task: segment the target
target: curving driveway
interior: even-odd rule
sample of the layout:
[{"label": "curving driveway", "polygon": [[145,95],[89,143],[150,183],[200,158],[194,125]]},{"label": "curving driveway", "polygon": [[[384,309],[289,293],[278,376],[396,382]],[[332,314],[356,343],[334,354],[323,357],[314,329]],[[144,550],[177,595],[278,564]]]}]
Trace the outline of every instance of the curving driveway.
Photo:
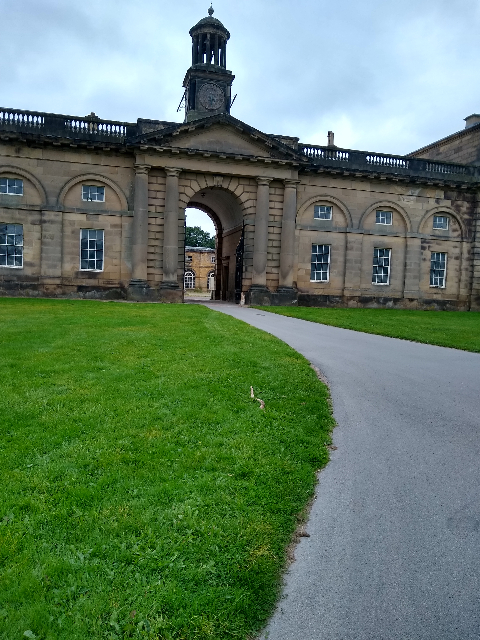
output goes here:
[{"label": "curving driveway", "polygon": [[296,551],[296,560],[287,573],[284,594],[262,640],[463,640],[480,639],[480,355],[350,331],[231,305],[210,304],[210,308],[226,313],[279,337],[317,366],[329,380],[337,426],[334,432],[335,450],[327,467],[320,473],[316,499],[307,528],[310,538],[303,538]]}]

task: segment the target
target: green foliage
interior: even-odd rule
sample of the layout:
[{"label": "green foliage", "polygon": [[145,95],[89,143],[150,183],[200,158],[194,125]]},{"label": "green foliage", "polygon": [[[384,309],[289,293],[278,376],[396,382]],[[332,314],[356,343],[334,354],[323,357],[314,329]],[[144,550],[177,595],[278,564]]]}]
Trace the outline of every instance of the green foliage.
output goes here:
[{"label": "green foliage", "polygon": [[187,225],[186,229],[185,242],[185,246],[198,247],[215,248],[215,237],[211,237],[209,233],[203,230],[199,226],[189,227]]},{"label": "green foliage", "polygon": [[[224,315],[193,305],[146,305],[77,301],[0,299],[1,340],[0,505],[0,639],[25,638],[56,640],[147,638],[159,640],[246,639],[258,630],[274,607],[287,544],[315,485],[315,471],[325,464],[332,420],[327,401],[327,391],[301,356],[275,338]],[[250,385],[266,404],[265,411],[250,396]]]},{"label": "green foliage", "polygon": [[345,309],[323,308],[293,307],[257,307],[264,310],[283,315],[357,331],[375,334],[475,352],[480,352],[480,314],[476,312],[444,312],[405,310],[375,309]]}]

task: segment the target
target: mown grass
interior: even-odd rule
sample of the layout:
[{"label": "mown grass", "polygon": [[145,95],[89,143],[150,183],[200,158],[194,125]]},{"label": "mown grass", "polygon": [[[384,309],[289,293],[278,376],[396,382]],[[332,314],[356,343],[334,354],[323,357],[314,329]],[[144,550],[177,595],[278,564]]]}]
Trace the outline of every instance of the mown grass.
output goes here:
[{"label": "mown grass", "polygon": [[[332,420],[327,401],[327,391],[301,356],[276,339],[224,315],[193,305],[146,305],[76,301],[0,299],[1,342],[0,501],[0,635],[1,639],[80,640],[105,638],[206,639],[247,638],[262,626],[274,606],[285,561],[285,549],[314,487],[316,470],[326,463]],[[250,385],[266,404],[265,411],[250,396]]]},{"label": "mown grass", "polygon": [[256,307],[266,311],[319,323],[357,331],[414,341],[475,352],[480,352],[480,312],[446,312],[380,309],[311,308],[305,307]]}]

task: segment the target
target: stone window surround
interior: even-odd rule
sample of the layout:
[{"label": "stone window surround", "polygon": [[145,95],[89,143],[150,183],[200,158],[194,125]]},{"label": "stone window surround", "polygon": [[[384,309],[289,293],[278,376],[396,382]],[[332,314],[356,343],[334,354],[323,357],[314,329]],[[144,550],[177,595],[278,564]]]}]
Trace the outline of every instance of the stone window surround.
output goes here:
[{"label": "stone window surround", "polygon": [[184,289],[186,290],[190,290],[195,289],[196,279],[196,275],[193,269],[189,269],[185,271],[184,278]]},{"label": "stone window surround", "polygon": [[215,289],[215,281],[213,288],[210,288],[210,284],[211,278],[215,278],[215,273],[213,270],[209,272],[207,276],[207,290],[209,290],[210,291]]}]

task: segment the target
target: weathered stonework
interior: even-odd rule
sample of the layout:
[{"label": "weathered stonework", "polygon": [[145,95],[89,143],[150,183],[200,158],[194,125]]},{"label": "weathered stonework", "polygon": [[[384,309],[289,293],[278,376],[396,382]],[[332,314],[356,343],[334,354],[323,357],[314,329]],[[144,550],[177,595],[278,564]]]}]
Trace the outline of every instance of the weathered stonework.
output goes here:
[{"label": "weathered stonework", "polygon": [[[184,229],[186,208],[194,205],[210,215],[217,229],[214,298],[234,301],[243,292],[250,303],[480,310],[480,167],[475,166],[479,158],[480,124],[406,157],[302,144],[294,137],[267,135],[229,116],[230,104],[219,102],[210,86],[212,107],[189,103],[185,124],[139,119],[136,124],[104,121],[93,115],[85,118],[0,109],[0,177],[23,181],[23,194],[0,193],[0,224],[21,225],[23,232],[23,266],[0,266],[0,294],[182,302],[185,264]],[[195,59],[186,81],[189,87],[195,78],[214,83],[220,76],[226,81],[226,30],[210,17],[193,30]],[[104,231],[102,269],[81,269],[80,237],[82,230]],[[311,281],[312,244],[331,248],[328,281]],[[391,269],[388,284],[371,284],[374,249],[391,249]],[[431,252],[447,254],[445,287],[430,287]],[[103,201],[83,200],[82,186],[105,188]],[[434,215],[449,218],[448,230],[433,230]],[[331,207],[331,219],[315,218],[315,206]],[[377,210],[391,212],[391,224],[379,224],[376,219]]]}]

